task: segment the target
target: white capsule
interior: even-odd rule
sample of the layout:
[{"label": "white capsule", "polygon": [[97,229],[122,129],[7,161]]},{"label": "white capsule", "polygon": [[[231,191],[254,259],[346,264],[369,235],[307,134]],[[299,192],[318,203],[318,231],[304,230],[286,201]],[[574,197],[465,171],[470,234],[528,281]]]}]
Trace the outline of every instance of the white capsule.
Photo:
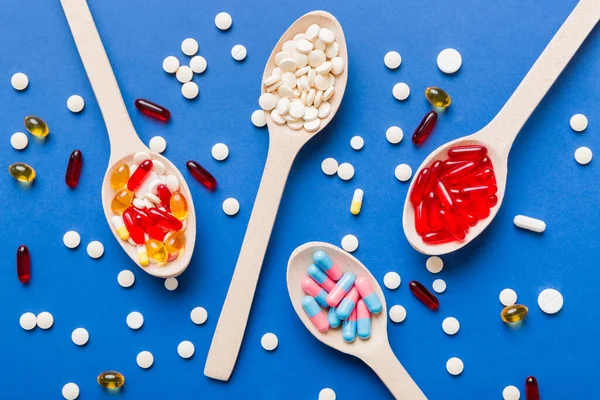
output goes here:
[{"label": "white capsule", "polygon": [[544,232],[546,228],[546,224],[544,221],[522,215],[518,215],[514,217],[514,223],[517,227],[539,233]]}]

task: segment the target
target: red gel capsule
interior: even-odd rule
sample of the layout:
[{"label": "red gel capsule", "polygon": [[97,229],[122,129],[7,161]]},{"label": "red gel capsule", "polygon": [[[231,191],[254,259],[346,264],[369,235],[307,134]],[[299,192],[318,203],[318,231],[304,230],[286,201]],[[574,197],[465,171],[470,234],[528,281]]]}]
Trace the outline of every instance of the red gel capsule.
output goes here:
[{"label": "red gel capsule", "polygon": [[150,217],[150,218],[154,218],[155,224],[164,230],[169,231],[178,231],[182,229],[183,225],[181,221],[172,215],[164,211],[160,210],[156,208],[152,208],[146,211]]},{"label": "red gel capsule", "polygon": [[146,227],[146,233],[153,239],[163,241],[165,236],[167,232],[162,229],[157,225],[153,224]]},{"label": "red gel capsule", "polygon": [[170,211],[170,201],[172,193],[171,192],[167,186],[163,184],[161,184],[157,186],[157,196],[161,200],[161,204],[169,213]]},{"label": "red gel capsule", "polygon": [[443,172],[444,168],[444,165],[442,161],[438,160],[439,161],[434,162],[430,168],[430,175],[427,181],[425,186],[424,193],[427,194],[433,191],[435,184]]},{"label": "red gel capsule", "polygon": [[489,157],[487,156],[486,156],[482,158],[479,163],[481,167],[486,168],[492,168],[493,170],[493,166],[491,161]]},{"label": "red gel capsule", "polygon": [[446,230],[441,231],[431,232],[422,236],[423,241],[428,244],[441,244],[449,242],[455,241],[455,238]]},{"label": "red gel capsule", "polygon": [[434,231],[438,230],[442,228],[442,224],[439,215],[440,206],[439,201],[435,196],[433,192],[430,192],[424,200],[425,204],[425,208],[428,219],[429,227]]},{"label": "red gel capsule", "polygon": [[18,278],[21,283],[25,284],[29,283],[31,276],[31,267],[30,254],[28,248],[24,245],[20,245],[17,250],[16,260],[17,268],[17,274]]},{"label": "red gel capsule", "polygon": [[442,163],[444,163],[444,170],[447,171],[455,169],[468,163],[470,161],[466,160],[446,160]]},{"label": "red gel capsule", "polygon": [[454,197],[449,191],[445,185],[442,181],[438,181],[434,188],[436,194],[439,199],[442,206],[448,210],[453,210],[456,206]]},{"label": "red gel capsule", "polygon": [[457,240],[461,241],[465,239],[466,233],[462,226],[465,224],[456,220],[456,216],[448,211],[440,208],[439,212],[439,216],[442,222],[445,227]]},{"label": "red gel capsule", "polygon": [[415,227],[418,234],[422,236],[423,235],[430,231],[429,223],[428,222],[426,206],[424,201],[421,201],[418,205],[414,207],[415,217]]},{"label": "red gel capsule", "polygon": [[498,203],[498,199],[496,195],[493,195],[488,198],[488,205],[490,208],[493,207]]},{"label": "red gel capsule", "polygon": [[122,217],[126,228],[130,234],[131,239],[137,244],[145,244],[145,234],[144,230],[136,221],[136,211],[134,211],[133,207],[129,207],[123,212]]},{"label": "red gel capsule", "polygon": [[480,186],[463,187],[460,192],[461,197],[469,198],[481,196],[489,196],[494,195],[497,191],[496,185],[478,185]]},{"label": "red gel capsule", "polygon": [[526,378],[525,386],[526,390],[526,400],[540,400],[540,398],[537,380],[534,376],[530,376]]},{"label": "red gel capsule", "polygon": [[75,150],[70,155],[68,163],[65,177],[65,181],[68,187],[75,188],[79,182],[82,166],[83,161],[82,154],[80,150]]},{"label": "red gel capsule", "polygon": [[435,111],[431,111],[426,114],[417,127],[414,132],[412,136],[412,142],[417,145],[421,145],[431,134],[435,126],[437,119],[437,114]]},{"label": "red gel capsule", "polygon": [[429,168],[423,168],[420,172],[416,179],[414,184],[410,195],[410,199],[411,203],[415,206],[419,204],[424,196],[424,190],[430,176],[430,172]]},{"label": "red gel capsule", "polygon": [[459,182],[477,168],[477,164],[472,161],[461,165],[449,170],[442,175],[441,179],[446,180],[450,182]]},{"label": "red gel capsule", "polygon": [[414,280],[409,283],[410,291],[424,304],[430,309],[436,311],[439,307],[439,302],[437,298],[426,288],[422,284]]},{"label": "red gel capsule", "polygon": [[148,100],[142,99],[136,99],[134,103],[137,109],[143,114],[150,117],[158,120],[162,122],[166,122],[170,119],[171,115],[170,111],[163,107],[159,105]]},{"label": "red gel capsule", "polygon": [[146,160],[139,164],[137,168],[128,180],[127,185],[128,190],[132,191],[132,192],[139,188],[144,181],[150,173],[153,167],[153,164],[151,160]]},{"label": "red gel capsule", "polygon": [[487,218],[490,214],[490,206],[485,202],[480,201],[476,202],[466,199],[457,198],[456,201],[459,208],[474,216],[479,220]]},{"label": "red gel capsule", "polygon": [[194,178],[200,182],[200,183],[211,191],[215,189],[217,185],[216,179],[203,167],[195,161],[187,161],[186,165],[189,171]]},{"label": "red gel capsule", "polygon": [[483,146],[479,145],[467,145],[463,146],[457,146],[452,148],[448,151],[448,155],[450,159],[461,160],[479,160],[487,154],[487,148]]}]

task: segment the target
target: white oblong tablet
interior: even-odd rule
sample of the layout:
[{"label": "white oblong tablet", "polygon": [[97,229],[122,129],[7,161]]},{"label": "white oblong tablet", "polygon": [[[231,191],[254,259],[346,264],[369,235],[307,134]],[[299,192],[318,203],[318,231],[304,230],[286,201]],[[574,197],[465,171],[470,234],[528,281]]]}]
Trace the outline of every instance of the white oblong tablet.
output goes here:
[{"label": "white oblong tablet", "polygon": [[232,57],[237,61],[241,61],[245,59],[247,55],[247,50],[244,45],[239,44],[237,45],[236,45],[232,48],[231,53]]},{"label": "white oblong tablet", "polygon": [[451,74],[457,72],[460,68],[462,64],[462,57],[460,53],[456,50],[451,48],[447,48],[440,52],[437,58],[437,64],[439,69],[443,72],[447,74]]},{"label": "white oblong tablet", "polygon": [[394,174],[395,172],[395,176],[399,181],[404,182],[409,181],[412,175],[412,171],[411,167],[407,164],[399,164],[395,169]]},{"label": "white oblong tablet", "polygon": [[393,95],[397,100],[401,101],[405,100],[409,97],[410,93],[410,89],[408,85],[407,84],[403,82],[398,82],[400,83],[395,84],[393,88]]},{"label": "white oblong tablet", "polygon": [[432,286],[433,290],[437,293],[440,294],[446,291],[447,286],[446,282],[442,279],[437,279],[433,281]]},{"label": "white oblong tablet", "polygon": [[[137,152],[136,154],[135,152],[133,159],[136,164],[139,164],[146,160],[147,160],[151,159],[151,155],[146,152]],[[130,171],[130,174],[133,174],[133,171]]]},{"label": "white oblong tablet", "polygon": [[190,60],[190,67],[193,72],[199,74],[203,73],[206,70],[207,66],[207,62],[206,60],[203,56],[197,55]]},{"label": "white oblong tablet", "polygon": [[195,351],[195,347],[193,343],[187,340],[181,341],[177,348],[177,351],[180,357],[184,359],[188,359],[193,356],[193,355]]},{"label": "white oblong tablet", "polygon": [[170,74],[175,74],[180,66],[180,63],[178,59],[174,56],[167,56],[163,61],[162,66],[164,71]]},{"label": "white oblong tablet", "polygon": [[387,68],[392,69],[390,70],[397,69],[401,64],[402,60],[401,56],[398,52],[394,51],[389,51],[384,57],[384,64],[385,64]]},{"label": "white oblong tablet", "polygon": [[329,175],[329,176],[334,175],[338,172],[338,161],[333,158],[329,157],[329,158],[324,159],[321,164],[321,168],[324,174]]},{"label": "white oblong tablet", "polygon": [[27,312],[23,314],[22,314],[19,320],[19,323],[23,330],[30,330],[34,329],[37,325],[37,320],[36,315],[31,312]]},{"label": "white oblong tablet", "polygon": [[143,325],[144,321],[144,317],[143,316],[140,312],[134,311],[130,313],[129,313],[126,318],[126,322],[129,328],[135,330],[140,329]]},{"label": "white oblong tablet", "polygon": [[455,376],[459,375],[463,372],[464,368],[464,364],[461,359],[460,359],[456,357],[452,357],[447,361],[446,366],[447,370],[451,375]]},{"label": "white oblong tablet", "polygon": [[588,124],[588,120],[586,116],[582,114],[574,114],[570,119],[570,125],[573,130],[577,132],[582,132],[587,128]]},{"label": "white oblong tablet", "polygon": [[229,198],[225,199],[222,205],[223,210],[226,215],[231,216],[235,215],[239,212],[240,206],[240,205],[237,199],[233,198]]},{"label": "white oblong tablet", "polygon": [[344,250],[350,253],[354,252],[358,248],[359,244],[358,238],[355,235],[349,234],[343,237],[341,241],[341,245]]},{"label": "white oblong tablet", "polygon": [[227,30],[231,27],[232,23],[232,19],[231,15],[226,12],[221,12],[216,15],[215,20],[215,25],[216,25],[218,29],[223,31]]},{"label": "white oblong tablet", "polygon": [[177,278],[171,277],[166,279],[165,278],[164,284],[165,288],[170,291],[172,291],[176,290],[178,286],[178,282]]},{"label": "white oblong tablet", "polygon": [[392,322],[399,323],[403,322],[405,319],[407,314],[406,310],[403,306],[399,305],[395,305],[390,308],[389,313],[389,317]]},{"label": "white oblong tablet", "polygon": [[176,72],[176,77],[179,82],[184,83],[191,81],[193,77],[193,72],[190,67],[184,65],[179,67]]},{"label": "white oblong tablet", "polygon": [[104,252],[104,248],[103,244],[99,241],[93,241],[88,244],[87,248],[87,252],[90,257],[96,259],[101,257],[102,256]]},{"label": "white oblong tablet", "polygon": [[516,304],[517,300],[517,294],[513,289],[507,288],[501,291],[499,295],[499,299],[502,305],[506,307]]},{"label": "white oblong tablet", "polygon": [[275,334],[271,333],[266,333],[262,336],[261,341],[261,345],[264,349],[268,351],[272,351],[276,349],[278,345],[278,338]]},{"label": "white oblong tablet", "polygon": [[146,369],[150,368],[153,364],[154,360],[153,354],[151,352],[147,351],[142,351],[137,355],[136,360],[137,363],[140,368]]},{"label": "white oblong tablet", "polygon": [[535,232],[541,233],[545,231],[546,225],[544,221],[526,216],[522,215],[518,215],[514,217],[513,222],[517,227]]},{"label": "white oblong tablet", "polygon": [[504,400],[519,400],[520,398],[520,392],[518,388],[514,386],[511,385],[504,388],[502,395]]},{"label": "white oblong tablet", "polygon": [[217,143],[212,147],[211,152],[212,155],[214,159],[218,161],[222,161],[226,159],[229,155],[229,151],[228,146],[223,143]]},{"label": "white oblong tablet", "polygon": [[80,243],[81,239],[79,233],[75,231],[72,230],[67,232],[63,235],[63,242],[66,247],[72,249],[78,247]]},{"label": "white oblong tablet", "polygon": [[458,332],[460,328],[460,324],[458,320],[456,318],[452,317],[448,317],[443,320],[442,325],[443,331],[448,335],[454,335]]},{"label": "white oblong tablet", "polygon": [[440,257],[436,256],[432,256],[427,259],[426,263],[426,267],[429,272],[433,274],[436,274],[442,271],[444,265],[443,261]]},{"label": "white oblong tablet", "polygon": [[330,388],[323,388],[319,393],[318,400],[336,400],[336,393]]},{"label": "white oblong tablet", "polygon": [[357,150],[357,151],[362,149],[364,146],[364,139],[360,136],[353,136],[350,142],[352,149]]},{"label": "white oblong tablet", "polygon": [[21,91],[27,88],[29,81],[27,75],[23,73],[19,72],[14,74],[11,78],[11,84],[15,90]]},{"label": "white oblong tablet", "polygon": [[385,287],[391,290],[395,290],[399,287],[401,283],[401,279],[400,275],[396,272],[389,272],[385,274],[384,279],[384,283]]},{"label": "white oblong tablet", "polygon": [[76,400],[80,394],[80,390],[77,384],[71,382],[66,384],[65,384],[62,389],[62,396],[67,400]]},{"label": "white oblong tablet", "polygon": [[574,154],[575,159],[579,164],[584,165],[588,164],[592,160],[593,154],[590,148],[584,146],[577,148]]},{"label": "white oblong tablet", "polygon": [[149,148],[153,151],[159,153],[161,153],[165,151],[167,144],[165,139],[161,136],[155,136],[150,139],[149,144]]},{"label": "white oblong tablet", "polygon": [[190,317],[193,323],[197,325],[200,325],[205,323],[208,317],[208,314],[205,308],[198,306],[193,309],[190,314]]},{"label": "white oblong tablet", "polygon": [[198,50],[198,43],[195,39],[191,38],[188,38],[184,39],[181,45],[181,49],[184,54],[190,56],[192,56],[196,54]]},{"label": "white oblong tablet", "polygon": [[11,137],[10,142],[12,147],[17,150],[22,150],[27,147],[28,143],[28,138],[26,134],[22,132],[15,132]]},{"label": "white oblong tablet", "polygon": [[538,305],[543,312],[547,314],[555,314],[559,312],[562,308],[564,304],[564,300],[561,293],[554,289],[549,288],[542,291],[538,296]]},{"label": "white oblong tablet", "polygon": [[337,170],[338,175],[342,180],[347,181],[353,178],[355,171],[353,166],[349,163],[344,163],[340,164]]},{"label": "white oblong tablet", "polygon": [[77,328],[73,331],[71,336],[73,343],[79,346],[83,346],[84,345],[88,342],[89,338],[89,332],[84,328],[79,327],[81,328]]},{"label": "white oblong tablet", "polygon": [[36,318],[36,322],[38,327],[45,330],[50,328],[53,325],[54,319],[52,314],[48,312],[44,311],[44,312],[39,313]]},{"label": "white oblong tablet", "polygon": [[251,120],[253,124],[257,127],[264,127],[266,124],[266,116],[264,111],[260,109],[254,111],[251,116]]},{"label": "white oblong tablet", "polygon": [[181,90],[182,95],[187,99],[191,100],[197,97],[199,93],[199,89],[198,85],[194,82],[187,82],[182,85]]},{"label": "white oblong tablet", "polygon": [[403,138],[403,131],[400,127],[396,126],[390,126],[386,131],[386,138],[390,144],[397,144],[401,142]]},{"label": "white oblong tablet", "polygon": [[85,103],[83,98],[81,96],[77,95],[73,95],[68,98],[67,102],[67,106],[70,111],[74,113],[78,113],[82,111]]}]

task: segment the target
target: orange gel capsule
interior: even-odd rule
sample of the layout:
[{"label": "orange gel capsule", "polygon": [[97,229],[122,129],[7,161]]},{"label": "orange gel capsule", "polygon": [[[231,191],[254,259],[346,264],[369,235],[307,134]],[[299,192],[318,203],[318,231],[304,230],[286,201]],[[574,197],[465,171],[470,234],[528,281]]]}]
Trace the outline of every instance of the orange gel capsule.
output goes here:
[{"label": "orange gel capsule", "polygon": [[180,220],[184,220],[188,215],[188,205],[187,201],[181,192],[176,192],[171,195],[170,200],[170,210],[172,215],[176,218]]}]

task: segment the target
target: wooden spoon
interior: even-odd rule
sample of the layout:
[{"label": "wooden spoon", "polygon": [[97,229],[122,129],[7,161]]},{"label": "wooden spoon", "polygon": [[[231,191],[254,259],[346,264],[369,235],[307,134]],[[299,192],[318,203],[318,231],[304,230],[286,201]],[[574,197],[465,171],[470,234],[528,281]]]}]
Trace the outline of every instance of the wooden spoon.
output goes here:
[{"label": "wooden spoon", "polygon": [[454,140],[441,146],[430,154],[423,162],[414,176],[418,176],[422,168],[429,166],[439,159],[445,159],[449,148],[459,145],[480,144],[486,146],[495,171],[498,189],[497,194],[498,202],[490,211],[490,216],[470,229],[464,241],[457,241],[436,245],[425,244],[415,229],[414,210],[409,198],[415,180],[411,181],[404,207],[403,224],[405,235],[412,246],[421,253],[432,255],[446,254],[461,248],[478,236],[488,226],[499,210],[504,196],[507,176],[507,161],[509,152],[517,134],[586,38],[600,19],[600,0],[581,0],[548,45],[505,105],[491,122],[477,133]]},{"label": "wooden spoon", "polygon": [[[319,130],[313,133],[309,133],[303,129],[298,131],[291,130],[287,126],[274,124],[268,112],[266,118],[269,131],[270,142],[265,168],[234,273],[212,341],[205,367],[204,374],[209,377],[220,380],[228,380],[233,370],[239,352],[260,272],[287,178],[293,162],[300,149],[332,120],[342,101],[347,81],[348,61],[346,44],[342,27],[333,15],[323,11],[314,11],[304,15],[292,24],[276,44],[267,62],[262,79],[270,77],[275,66],[274,56],[280,52],[285,41],[290,40],[298,33],[304,33],[310,25],[317,24],[322,28],[328,28],[333,32],[340,49],[339,56],[345,61],[345,68],[342,74],[336,76],[334,95],[328,100],[331,106],[331,111],[328,117],[322,120]],[[262,94],[266,90],[261,82]]]},{"label": "wooden spoon", "polygon": [[[426,400],[425,396],[403,367],[394,354],[388,342],[387,329],[387,309],[384,295],[377,281],[363,264],[354,257],[336,246],[322,242],[309,242],[295,249],[288,262],[287,277],[287,287],[292,304],[296,312],[307,329],[322,343],[344,353],[355,356],[362,360],[374,370],[396,399],[403,400]],[[363,276],[368,278],[383,306],[382,312],[372,316],[372,333],[370,338],[366,340],[358,338],[352,343],[348,343],[343,340],[340,329],[330,329],[322,334],[317,330],[302,307],[302,300],[306,295],[301,287],[301,281],[307,277],[307,267],[313,263],[313,255],[317,250],[322,250],[338,264],[344,273],[351,272],[358,277]]]},{"label": "wooden spoon", "polygon": [[157,153],[153,152],[139,139],[129,116],[109,61],[87,4],[85,0],[60,0],[81,58],[103,116],[109,136],[111,152],[107,170],[102,185],[102,202],[105,214],[111,230],[123,249],[135,263],[139,265],[137,258],[137,248],[125,241],[120,240],[111,222],[111,218],[114,214],[111,209],[111,201],[115,192],[111,187],[109,180],[114,167],[123,163],[132,164],[134,154],[138,152],[145,152],[151,155],[152,159],[161,161],[166,166],[166,174],[171,174],[177,177],[180,183],[180,192],[187,198],[189,209],[186,230],[186,246],[180,257],[164,266],[152,264],[141,269],[152,275],[161,278],[178,276],[186,269],[190,261],[195,244],[196,230],[195,212],[191,194],[184,178],[178,170],[168,159]]}]

